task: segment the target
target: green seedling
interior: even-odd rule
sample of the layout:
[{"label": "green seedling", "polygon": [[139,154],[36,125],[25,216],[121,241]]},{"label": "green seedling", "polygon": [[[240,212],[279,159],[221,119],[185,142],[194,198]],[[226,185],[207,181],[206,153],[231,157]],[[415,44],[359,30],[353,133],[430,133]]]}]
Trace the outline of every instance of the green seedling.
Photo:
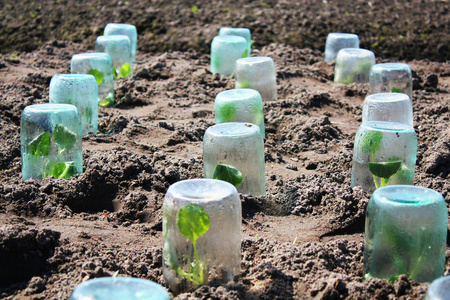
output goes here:
[{"label": "green seedling", "polygon": [[219,108],[220,116],[222,120],[222,122],[231,122],[236,113],[236,108],[235,104],[231,103],[223,103]]},{"label": "green seedling", "polygon": [[51,175],[55,178],[57,179],[64,178],[62,179],[67,179],[76,174],[75,166],[73,161],[69,162],[61,162],[54,164],[49,162],[46,166],[43,175],[44,179],[45,178]]},{"label": "green seedling", "polygon": [[[382,187],[387,185],[389,178],[396,174],[399,169],[400,169],[402,165],[402,160],[397,160],[399,161],[385,162],[378,163],[376,162],[369,162],[368,165],[369,170],[372,174],[374,176],[374,180],[376,188]],[[376,180],[376,177],[379,177],[381,179],[381,183],[378,183],[378,180]]]},{"label": "green seedling", "polygon": [[246,58],[248,55],[248,49],[246,49],[243,53],[242,58]]},{"label": "green seedling", "polygon": [[82,114],[82,118],[88,123],[90,123],[92,121],[93,113],[91,107],[90,108],[89,106],[85,108]]},{"label": "green seedling", "polygon": [[50,150],[50,142],[51,144],[50,136],[47,132],[43,132],[38,136],[30,142],[28,149],[30,154],[36,156],[47,156]]},{"label": "green seedling", "polygon": [[129,64],[128,62],[123,65],[122,66],[120,70],[120,74],[122,78],[124,78],[128,76],[130,73],[131,75],[131,67],[130,62]]},{"label": "green seedling", "polygon": [[390,178],[396,174],[403,166],[402,160],[396,157],[389,158],[387,162],[374,162],[375,158],[375,153],[380,149],[383,136],[382,132],[376,131],[372,131],[365,135],[362,139],[361,150],[369,153],[370,157],[368,165],[369,170],[373,176],[374,182],[376,188],[382,187],[387,185]]},{"label": "green seedling", "polygon": [[232,184],[236,187],[240,185],[242,183],[243,177],[242,173],[237,169],[229,165],[221,164],[217,164],[214,170],[213,177],[215,179],[226,181]]},{"label": "green seedling", "polygon": [[64,126],[57,123],[53,131],[53,137],[54,141],[58,144],[59,152],[61,155],[64,151],[72,149],[74,145],[76,142],[76,134]]},{"label": "green seedling", "polygon": [[[52,137],[47,132],[43,132],[29,143],[28,148],[29,154],[36,156],[43,156],[45,157],[49,155],[51,147],[51,138],[57,144],[59,150],[58,155],[61,155],[64,151],[72,149],[76,142],[76,134],[64,126],[56,123]],[[56,163],[48,161],[42,173],[44,179],[45,178],[51,175],[55,178],[62,178],[67,179],[77,173],[73,161]]]},{"label": "green seedling", "polygon": [[198,12],[199,9],[198,6],[194,5],[192,6],[191,6],[190,10],[192,10],[190,11],[194,13]]},{"label": "green seedling", "polygon": [[358,63],[356,70],[347,75],[346,77],[341,80],[341,83],[345,84],[349,84],[353,83],[357,74],[361,74],[369,72],[372,66],[373,65],[369,62]]},{"label": "green seedling", "polygon": [[168,256],[168,263],[177,274],[184,277],[196,285],[204,284],[207,270],[207,266],[199,257],[197,247],[197,240],[209,230],[210,224],[210,219],[204,208],[196,204],[191,203],[180,208],[176,216],[176,223],[179,231],[184,237],[192,241],[193,247],[193,258],[189,266],[189,271],[187,272],[180,267],[176,259],[176,256],[171,248],[170,252]]},{"label": "green seedling", "polygon": [[114,80],[119,79],[118,77],[119,75],[117,74],[119,74],[115,68],[113,66],[112,72],[113,70],[113,74]]},{"label": "green seedling", "polygon": [[368,152],[370,155],[370,161],[373,161],[375,158],[375,154],[380,148],[383,135],[381,132],[375,131],[370,131],[362,137],[361,146],[361,150],[364,152]]},{"label": "green seedling", "polygon": [[401,89],[396,87],[392,87],[391,89],[391,93],[402,93],[402,90]]},{"label": "green seedling", "polygon": [[[426,256],[435,242],[435,237],[436,233],[432,230],[428,229],[424,227],[420,227],[419,232],[412,233],[404,230],[403,227],[392,221],[385,220],[382,229],[382,234],[378,234],[379,238],[383,240],[378,242],[389,247],[385,250],[390,252],[392,259],[393,273],[398,274],[389,277],[387,280],[390,282],[394,282],[401,274],[407,275],[409,279],[418,280],[421,273],[429,268],[430,261],[427,261]],[[368,279],[373,277],[370,273],[366,273],[363,278]]]},{"label": "green seedling", "polygon": [[116,80],[127,77],[130,73],[131,74],[132,69],[131,68],[131,64],[127,62],[119,69],[115,69],[113,66],[113,72],[114,80]]},{"label": "green seedling", "polygon": [[241,79],[239,80],[239,84],[238,88],[242,88],[243,89],[247,88],[251,88],[250,85],[249,80],[247,79]]},{"label": "green seedling", "polygon": [[111,106],[114,104],[114,95],[111,93],[109,93],[105,99],[105,100],[99,102],[99,106],[100,106],[104,107]]},{"label": "green seedling", "polygon": [[87,74],[92,75],[94,76],[98,86],[99,85],[103,82],[103,76],[101,72],[102,71],[100,71],[96,69],[91,69],[87,71]]}]

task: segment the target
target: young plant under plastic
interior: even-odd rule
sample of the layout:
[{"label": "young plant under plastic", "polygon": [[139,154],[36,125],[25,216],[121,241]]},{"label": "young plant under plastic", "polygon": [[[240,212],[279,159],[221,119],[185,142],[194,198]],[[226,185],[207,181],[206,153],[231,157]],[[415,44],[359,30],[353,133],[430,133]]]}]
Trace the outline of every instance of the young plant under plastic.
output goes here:
[{"label": "young plant under plastic", "polygon": [[171,251],[167,261],[173,270],[179,275],[184,277],[188,280],[196,285],[204,284],[207,272],[207,264],[202,261],[199,257],[196,244],[198,239],[208,231],[210,224],[210,219],[204,208],[196,204],[191,203],[180,208],[176,216],[176,221],[177,227],[181,234],[192,242],[193,248],[193,255],[191,263],[189,265],[189,271],[183,270],[179,265],[175,256]]}]

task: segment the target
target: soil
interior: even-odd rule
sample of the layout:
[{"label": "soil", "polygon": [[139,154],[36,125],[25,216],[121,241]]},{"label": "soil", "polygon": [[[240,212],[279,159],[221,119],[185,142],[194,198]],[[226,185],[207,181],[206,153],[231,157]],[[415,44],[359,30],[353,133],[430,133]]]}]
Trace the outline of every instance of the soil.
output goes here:
[{"label": "soil", "polygon": [[[421,299],[429,284],[416,282],[402,276],[392,283],[377,279],[363,280],[364,217],[370,196],[360,188],[350,189],[350,181],[353,140],[361,119],[362,103],[369,89],[367,84],[339,85],[333,82],[334,66],[324,63],[323,46],[327,34],[333,31],[354,32],[360,35],[361,45],[374,51],[378,62],[398,61],[408,63],[413,71],[414,126],[418,139],[418,149],[415,184],[438,190],[450,206],[450,98],[449,1],[245,1],[226,0],[215,3],[207,1],[113,1],[109,2],[64,0],[34,2],[21,0],[4,6],[1,11],[0,42],[0,187],[0,297],[6,299],[66,299],[77,284],[92,278],[112,275],[141,277],[165,285],[162,273],[162,203],[168,187],[176,181],[203,176],[202,141],[205,130],[215,124],[213,103],[217,93],[234,87],[234,79],[211,74],[209,70],[209,44],[222,25],[251,28],[254,41],[252,56],[272,56],[277,68],[278,100],[264,103],[267,140],[265,144],[267,195],[263,197],[243,196],[242,273],[237,282],[227,285],[208,285],[173,297],[207,299]],[[53,74],[70,73],[70,57],[78,53],[92,51],[94,40],[108,22],[128,22],[136,25],[139,33],[138,50],[133,77],[115,82],[117,105],[99,110],[99,133],[83,138],[83,173],[68,179],[21,180],[20,119],[24,106],[48,102],[48,85]],[[450,274],[450,250],[447,246],[445,275]]]}]

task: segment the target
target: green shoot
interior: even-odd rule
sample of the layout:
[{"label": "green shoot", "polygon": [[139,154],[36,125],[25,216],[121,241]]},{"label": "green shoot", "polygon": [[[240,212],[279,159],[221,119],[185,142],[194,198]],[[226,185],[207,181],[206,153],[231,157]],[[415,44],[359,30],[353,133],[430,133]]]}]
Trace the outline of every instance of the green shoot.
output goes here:
[{"label": "green shoot", "polygon": [[396,87],[392,87],[391,89],[391,93],[402,93],[402,89]]},{"label": "green shoot", "polygon": [[370,72],[372,65],[370,62],[362,62],[364,63],[360,63],[356,66],[356,70],[355,70],[352,72],[348,73],[348,75],[340,80],[341,83],[346,84],[350,84],[354,82],[355,80],[356,75],[365,73]]},{"label": "green shoot", "polygon": [[114,80],[116,80],[124,78],[128,76],[132,71],[131,64],[127,62],[128,63],[123,64],[120,69],[115,69],[113,66],[113,74]]},{"label": "green shoot", "polygon": [[49,154],[51,143],[50,139],[50,135],[46,132],[43,132],[38,136],[34,139],[31,142],[28,149],[30,154],[36,156],[46,156]]},{"label": "green shoot", "polygon": [[[427,261],[426,256],[429,253],[434,241],[436,233],[432,230],[421,227],[418,232],[413,233],[404,230],[401,225],[389,220],[385,220],[381,232],[377,233],[379,238],[383,240],[378,242],[388,246],[389,247],[385,250],[390,252],[391,261],[395,274],[386,279],[390,282],[394,282],[401,274],[406,274],[411,280],[418,280],[419,275],[429,268],[430,261]],[[366,273],[363,278],[368,279],[373,277],[370,273]]]},{"label": "green shoot", "polygon": [[69,162],[60,162],[55,164],[49,163],[46,165],[43,176],[45,178],[51,175],[55,178],[58,179],[60,178],[67,179],[76,174],[76,172],[73,161]]},{"label": "green shoot", "polygon": [[194,13],[198,12],[199,9],[198,6],[194,5],[192,6],[191,6],[190,10],[192,10],[190,11]]},{"label": "green shoot", "polygon": [[76,134],[64,126],[57,123],[53,131],[53,137],[54,141],[58,144],[58,147],[60,151],[59,154],[62,154],[65,150],[69,150],[73,148],[75,143],[76,143]]},{"label": "green shoot", "polygon": [[217,164],[214,171],[213,176],[214,179],[217,179],[221,180],[226,181],[232,184],[236,187],[240,185],[242,183],[243,177],[242,173],[237,169],[229,165],[221,164]]},{"label": "green shoot", "polygon": [[122,78],[124,78],[128,76],[132,72],[130,62],[129,64],[128,62],[123,65],[122,66],[120,70],[121,79]]},{"label": "green shoot", "polygon": [[99,70],[95,69],[92,69],[88,70],[87,74],[92,75],[94,76],[98,86],[99,85],[101,84],[103,80],[103,76],[101,72]]},{"label": "green shoot", "polygon": [[[71,162],[58,162],[60,163],[47,162],[42,173],[43,179],[51,175],[55,178],[62,178],[67,179],[77,173],[74,162],[70,161]],[[58,155],[62,155],[64,151],[72,149],[76,142],[76,134],[71,131],[63,125],[57,124],[56,125],[53,131],[53,141],[58,145],[59,151]],[[28,147],[29,154],[36,156],[45,156],[49,155],[51,147],[51,136],[47,132],[43,132],[32,141],[30,143]]]},{"label": "green shoot", "polygon": [[192,241],[193,247],[193,259],[189,267],[189,273],[180,268],[178,264],[175,260],[175,257],[171,251],[168,262],[177,274],[186,278],[197,286],[205,283],[205,274],[207,270],[207,265],[199,259],[197,247],[196,245],[198,238],[205,234],[209,230],[210,224],[210,219],[204,208],[196,204],[191,203],[180,208],[176,216],[176,224],[181,234],[186,238]]},{"label": "green shoot", "polygon": [[375,153],[380,149],[383,136],[382,132],[376,131],[371,131],[362,137],[361,150],[370,154],[370,157],[368,165],[369,171],[373,174],[374,183],[376,188],[382,187],[387,185],[390,178],[396,174],[402,167],[402,161],[398,158],[393,158],[389,159],[389,162],[374,162],[375,158]]},{"label": "green shoot", "polygon": [[368,165],[369,170],[373,175],[381,178],[381,184],[378,184],[378,181],[377,181],[374,176],[374,180],[376,188],[382,187],[387,185],[389,178],[396,174],[399,169],[400,169],[402,165],[402,160],[397,160],[399,161],[385,162],[369,162]]},{"label": "green shoot", "polygon": [[237,88],[241,88],[243,89],[247,88],[251,88],[250,85],[249,80],[247,79],[240,79],[239,84]]},{"label": "green shoot", "polygon": [[220,117],[223,123],[224,122],[231,122],[236,112],[236,108],[235,104],[231,103],[224,103],[219,107]]},{"label": "green shoot", "polygon": [[362,137],[361,151],[370,153],[371,159],[372,162],[375,158],[375,152],[379,150],[381,146],[382,137],[383,137],[382,133],[378,131],[371,131]]},{"label": "green shoot", "polygon": [[92,121],[93,113],[91,107],[89,107],[89,106],[85,108],[82,114],[83,119],[86,120],[87,123],[90,123]]},{"label": "green shoot", "polygon": [[65,98],[64,103],[67,104],[75,105],[74,102],[74,100],[70,99],[66,99]]},{"label": "green shoot", "polygon": [[246,58],[248,55],[248,49],[246,49],[243,53],[242,58]]},{"label": "green shoot", "polygon": [[104,107],[111,106],[114,104],[114,95],[111,93],[109,93],[105,99],[105,100],[99,102],[99,106],[100,106]]}]

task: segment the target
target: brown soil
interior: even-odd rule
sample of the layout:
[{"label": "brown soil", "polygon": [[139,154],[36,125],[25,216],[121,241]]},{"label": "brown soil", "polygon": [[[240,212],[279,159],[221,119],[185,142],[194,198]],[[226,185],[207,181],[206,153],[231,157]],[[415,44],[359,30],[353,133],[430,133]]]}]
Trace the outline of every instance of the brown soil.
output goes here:
[{"label": "brown soil", "polygon": [[[91,278],[113,275],[117,270],[120,276],[133,276],[152,280],[165,285],[161,266],[162,230],[161,207],[167,187],[176,181],[203,176],[202,140],[205,130],[214,123],[214,97],[221,91],[235,87],[233,79],[210,74],[209,69],[209,43],[222,25],[249,27],[256,44],[252,55],[267,55],[274,59],[277,69],[278,100],[265,103],[267,139],[265,143],[267,197],[241,196],[243,208],[242,275],[237,283],[224,286],[205,286],[189,293],[178,295],[176,299],[345,299],[420,299],[428,286],[402,276],[393,283],[362,277],[365,209],[370,197],[359,188],[352,190],[349,185],[354,135],[361,121],[362,102],[368,91],[368,84],[333,84],[334,65],[324,64],[322,50],[327,33],[331,31],[357,32],[363,45],[377,54],[377,62],[400,61],[408,63],[414,72],[414,121],[419,144],[415,184],[440,191],[450,206],[450,132],[448,128],[450,96],[449,1],[245,1],[221,1],[220,5],[206,1],[170,3],[166,1],[139,2],[62,1],[21,1],[1,9],[0,112],[0,297],[7,299],[66,299],[77,284]],[[95,38],[109,21],[136,23],[139,34],[139,48],[133,78],[116,82],[117,106],[99,109],[99,133],[83,139],[84,173],[67,180],[21,181],[20,118],[24,106],[48,102],[48,85],[53,74],[69,73],[70,57],[76,53],[92,51]],[[450,274],[450,248],[447,248],[446,274]],[[198,5],[198,12],[191,12],[192,5]]]}]

